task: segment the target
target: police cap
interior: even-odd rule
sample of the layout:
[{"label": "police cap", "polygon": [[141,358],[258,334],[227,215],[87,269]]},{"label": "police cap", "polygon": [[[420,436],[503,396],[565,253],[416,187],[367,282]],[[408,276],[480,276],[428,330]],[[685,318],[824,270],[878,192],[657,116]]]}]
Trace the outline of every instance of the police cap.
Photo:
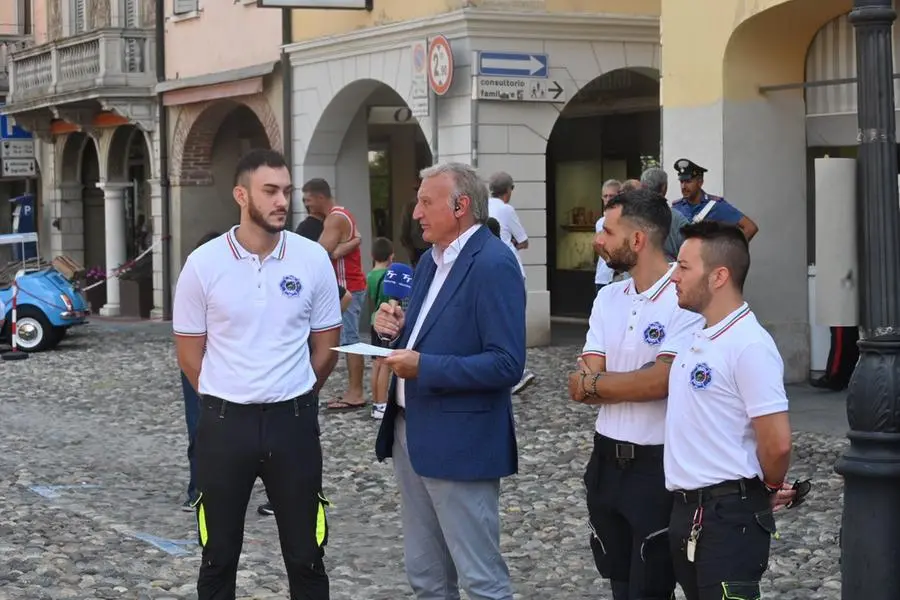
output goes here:
[{"label": "police cap", "polygon": [[687,181],[697,177],[701,177],[708,171],[687,158],[677,159],[674,165],[674,168],[678,175],[678,179],[681,181]]}]

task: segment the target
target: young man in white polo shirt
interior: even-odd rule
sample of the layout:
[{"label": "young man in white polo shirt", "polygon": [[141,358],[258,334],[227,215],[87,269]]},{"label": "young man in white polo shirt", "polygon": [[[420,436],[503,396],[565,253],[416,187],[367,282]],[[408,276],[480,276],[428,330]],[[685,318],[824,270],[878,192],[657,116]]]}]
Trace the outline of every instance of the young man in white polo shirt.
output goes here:
[{"label": "young man in white polo shirt", "polygon": [[632,278],[607,285],[597,293],[591,314],[589,331],[578,370],[569,376],[569,393],[574,401],[600,406],[595,428],[594,449],[584,476],[591,531],[590,544],[599,574],[611,581],[614,600],[670,600],[676,583],[665,532],[671,512],[672,495],[666,490],[663,471],[663,448],[668,380],[675,340],[699,328],[703,319],[678,307],[674,286],[670,282],[671,268],[662,249],[671,221],[670,209],[663,198],[649,190],[641,189],[618,195],[607,204],[603,229],[596,240],[612,269],[630,274]]},{"label": "young man in white polo shirt", "polygon": [[317,392],[338,361],[331,347],[338,345],[341,320],[336,277],[326,251],[318,244],[285,230],[292,188],[288,167],[279,152],[256,149],[241,159],[236,169],[234,197],[241,209],[240,225],[197,249],[187,259],[176,286],[173,321],[179,366],[202,398],[197,438],[197,512],[199,536],[203,551],[197,588],[199,600],[233,600],[247,504],[256,478],[261,476],[275,513],[292,598],[328,599],[329,585],[322,558],[327,537],[322,479],[322,460],[317,413]]},{"label": "young man in white polo shirt", "polygon": [[790,501],[793,495],[783,484],[790,463],[791,439],[787,399],[783,384],[784,364],[770,335],[761,326],[743,298],[742,291],[750,263],[747,238],[737,227],[714,222],[701,222],[684,227],[685,238],[673,277],[681,307],[702,315],[707,327],[682,340],[670,376],[665,445],[666,488],[675,492],[669,532],[676,576],[688,600],[720,600],[724,598],[760,598],[759,581],[767,566],[771,536],[776,530],[771,508]]}]

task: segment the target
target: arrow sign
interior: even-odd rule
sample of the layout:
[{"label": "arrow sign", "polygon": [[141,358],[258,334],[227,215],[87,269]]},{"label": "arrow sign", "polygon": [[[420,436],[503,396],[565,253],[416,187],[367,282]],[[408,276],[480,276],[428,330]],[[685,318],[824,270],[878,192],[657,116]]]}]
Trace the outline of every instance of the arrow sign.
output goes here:
[{"label": "arrow sign", "polygon": [[552,86],[548,88],[548,91],[553,94],[552,99],[556,101],[564,91],[561,85],[557,81],[553,81]]},{"label": "arrow sign", "polygon": [[505,52],[480,52],[479,57],[479,74],[484,75],[489,75],[505,77],[525,77],[548,78],[548,54],[515,53]]}]

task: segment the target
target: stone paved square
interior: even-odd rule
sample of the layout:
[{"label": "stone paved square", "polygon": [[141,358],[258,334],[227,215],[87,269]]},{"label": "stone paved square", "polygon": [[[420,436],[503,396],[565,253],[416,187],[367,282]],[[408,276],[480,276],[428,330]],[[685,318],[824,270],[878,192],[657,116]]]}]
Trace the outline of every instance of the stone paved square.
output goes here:
[{"label": "stone paved square", "polygon": [[[199,558],[193,515],[179,510],[187,479],[186,444],[182,395],[168,323],[119,323],[98,321],[72,333],[55,352],[35,355],[25,362],[0,362],[4,383],[0,393],[0,584],[0,599],[193,599]],[[504,481],[502,494],[503,550],[512,572],[517,599],[609,599],[608,586],[597,577],[588,546],[588,533],[581,478],[591,447],[593,411],[567,401],[563,379],[579,348],[565,345],[529,351],[529,367],[538,373],[538,381],[514,401],[520,452],[520,474]],[[397,495],[390,464],[375,461],[373,447],[377,424],[365,411],[331,415],[324,410],[320,417],[325,458],[325,491],[333,503],[326,561],[335,600],[397,600],[411,598],[403,571]],[[838,532],[840,521],[842,484],[832,467],[846,443],[842,435],[796,432],[791,478],[812,477],[814,493],[802,508],[777,514],[780,532],[764,583],[764,595],[785,600],[839,599]],[[287,598],[287,588],[273,518],[257,516],[255,508],[265,498],[259,483],[247,512],[245,545],[237,583],[240,598]],[[331,377],[322,401],[340,386],[344,373],[342,365]]]}]

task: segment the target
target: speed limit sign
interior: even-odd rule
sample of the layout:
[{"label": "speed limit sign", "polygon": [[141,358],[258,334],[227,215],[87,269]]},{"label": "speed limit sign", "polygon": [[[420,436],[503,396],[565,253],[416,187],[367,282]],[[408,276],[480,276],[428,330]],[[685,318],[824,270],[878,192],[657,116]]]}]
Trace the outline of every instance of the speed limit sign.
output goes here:
[{"label": "speed limit sign", "polygon": [[431,40],[428,52],[428,78],[429,84],[434,93],[438,95],[445,95],[451,87],[453,76],[454,64],[451,47],[449,42],[443,35],[439,35]]}]

